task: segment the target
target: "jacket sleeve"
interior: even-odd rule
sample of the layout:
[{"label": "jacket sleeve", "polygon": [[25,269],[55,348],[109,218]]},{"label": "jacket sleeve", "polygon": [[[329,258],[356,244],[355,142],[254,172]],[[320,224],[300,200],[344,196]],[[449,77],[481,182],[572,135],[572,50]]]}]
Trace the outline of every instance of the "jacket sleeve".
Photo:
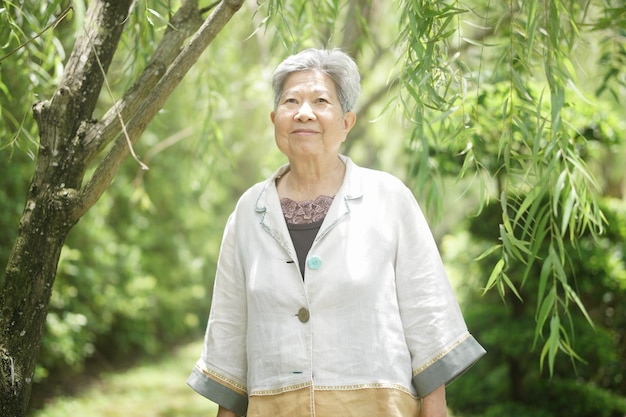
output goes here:
[{"label": "jacket sleeve", "polygon": [[469,334],[460,309],[445,272],[439,252],[429,227],[423,214],[410,190],[405,187],[400,193],[402,212],[396,214],[398,221],[397,229],[399,234],[396,263],[396,280],[398,299],[403,326],[412,361],[413,383],[419,396],[425,396],[441,385],[448,384],[468,368],[486,352],[481,345]]},{"label": "jacket sleeve", "polygon": [[246,348],[247,314],[245,279],[237,249],[236,228],[236,211],[228,220],[221,245],[214,285],[210,314],[205,336],[203,351],[187,381],[188,385],[200,394],[214,402],[240,415],[245,415],[248,403],[246,381],[247,369]]}]

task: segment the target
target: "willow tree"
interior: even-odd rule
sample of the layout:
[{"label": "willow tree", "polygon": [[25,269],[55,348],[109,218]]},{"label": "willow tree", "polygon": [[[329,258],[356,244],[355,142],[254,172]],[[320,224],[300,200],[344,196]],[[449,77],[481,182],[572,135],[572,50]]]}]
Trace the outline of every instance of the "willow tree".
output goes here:
[{"label": "willow tree", "polygon": [[[541,279],[540,307],[537,316],[537,334],[549,323],[544,355],[552,361],[560,348],[573,355],[562,320],[573,306],[585,311],[562,268],[566,261],[562,243],[584,232],[602,232],[602,215],[597,207],[594,180],[580,153],[580,138],[575,140],[565,112],[571,90],[580,85],[570,58],[584,33],[597,28],[606,48],[620,51],[620,34],[611,32],[613,25],[624,25],[624,6],[595,0],[512,1],[494,4],[477,0],[399,0],[392,8],[383,0],[304,0],[290,1],[268,0],[249,4],[258,8],[259,24],[282,56],[303,46],[343,46],[365,66],[384,56],[396,57],[395,75],[380,82],[381,91],[393,90],[395,97],[387,106],[400,108],[411,131],[407,144],[414,161],[415,187],[428,191],[428,199],[436,208],[442,197],[431,176],[439,176],[437,160],[454,155],[459,162],[455,175],[497,182],[501,207],[500,242],[491,249],[501,255],[484,287],[513,292],[527,279]],[[132,148],[188,70],[243,4],[243,0],[224,0],[205,5],[197,0],[165,5],[170,11],[167,29],[154,46],[144,45],[150,57],[142,71],[123,80],[129,89],[100,117],[95,114],[97,99],[109,95],[109,67],[124,35],[138,30],[127,24],[130,11],[143,2],[91,0],[83,16],[81,2],[61,3],[74,6],[56,17],[72,13],[79,30],[52,96],[34,104],[32,115],[38,126],[35,170],[27,195],[19,228],[0,291],[0,416],[23,416],[26,412],[32,379],[60,254],[66,235],[109,187],[123,160],[135,156]],[[504,88],[497,140],[490,144],[480,133],[485,124],[477,104],[495,81]],[[529,265],[544,262],[541,277],[509,277],[506,270],[509,259],[520,259]],[[391,16],[396,22],[396,38],[384,44],[373,35],[374,16]],[[614,61],[609,55],[604,88],[623,98],[622,75],[609,69],[621,66],[618,54]],[[12,3],[4,2],[12,37],[22,40],[22,48],[32,35],[19,33],[18,11]],[[538,241],[551,241],[549,253],[541,253]],[[46,29],[57,30],[55,18]]]},{"label": "willow tree", "polygon": [[[576,309],[594,326],[577,292],[574,278],[568,272],[567,242],[576,246],[577,239],[584,235],[597,236],[603,232],[605,221],[597,201],[603,191],[587,163],[590,146],[584,131],[602,124],[602,107],[598,111],[596,120],[580,120],[581,112],[572,111],[573,103],[582,100],[589,107],[597,106],[598,101],[607,100],[617,107],[625,98],[626,79],[619,69],[626,60],[624,29],[626,18],[626,6],[616,1],[570,0],[531,1],[498,2],[402,2],[403,29],[399,35],[404,47],[400,75],[400,100],[414,127],[410,145],[415,157],[414,173],[418,187],[427,189],[435,206],[441,204],[441,195],[431,178],[443,175],[441,160],[454,159],[457,166],[450,170],[457,179],[470,178],[484,191],[482,204],[488,204],[490,192],[500,206],[499,240],[480,257],[498,253],[500,257],[485,280],[485,291],[495,289],[504,296],[507,292],[521,299],[519,290],[527,280],[538,280],[535,339],[541,350],[541,366],[546,362],[551,373],[558,351],[577,358],[572,339],[571,313]],[[510,275],[508,266],[519,262],[525,265],[524,273]],[[541,271],[539,276],[530,275],[538,263]]]}]

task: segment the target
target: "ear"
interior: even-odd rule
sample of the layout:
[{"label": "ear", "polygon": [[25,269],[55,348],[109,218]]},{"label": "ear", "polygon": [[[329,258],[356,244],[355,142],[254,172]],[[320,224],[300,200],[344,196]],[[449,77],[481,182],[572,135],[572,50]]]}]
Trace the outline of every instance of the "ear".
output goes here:
[{"label": "ear", "polygon": [[356,113],[350,111],[343,114],[343,125],[346,136],[348,133],[356,123],[356,117],[357,119]]},{"label": "ear", "polygon": [[273,110],[270,114],[270,118],[273,125],[275,122],[275,113]]}]

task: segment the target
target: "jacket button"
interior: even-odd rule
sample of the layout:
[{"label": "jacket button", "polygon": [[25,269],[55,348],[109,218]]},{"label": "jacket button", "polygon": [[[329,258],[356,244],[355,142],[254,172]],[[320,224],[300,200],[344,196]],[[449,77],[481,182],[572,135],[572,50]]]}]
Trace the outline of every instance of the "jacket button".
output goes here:
[{"label": "jacket button", "polygon": [[307,259],[307,265],[310,269],[315,270],[319,269],[321,267],[322,261],[319,256],[312,256]]},{"label": "jacket button", "polygon": [[303,307],[304,308],[300,308],[297,315],[299,319],[302,323],[304,323],[308,322],[310,318],[310,314],[308,310],[307,309]]}]

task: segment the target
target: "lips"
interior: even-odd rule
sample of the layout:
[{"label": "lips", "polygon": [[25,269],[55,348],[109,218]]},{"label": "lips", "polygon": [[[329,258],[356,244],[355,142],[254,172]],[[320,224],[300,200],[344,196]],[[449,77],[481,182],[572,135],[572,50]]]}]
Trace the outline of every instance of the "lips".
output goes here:
[{"label": "lips", "polygon": [[292,131],[293,134],[308,135],[320,133],[318,131],[309,129],[297,129]]}]

